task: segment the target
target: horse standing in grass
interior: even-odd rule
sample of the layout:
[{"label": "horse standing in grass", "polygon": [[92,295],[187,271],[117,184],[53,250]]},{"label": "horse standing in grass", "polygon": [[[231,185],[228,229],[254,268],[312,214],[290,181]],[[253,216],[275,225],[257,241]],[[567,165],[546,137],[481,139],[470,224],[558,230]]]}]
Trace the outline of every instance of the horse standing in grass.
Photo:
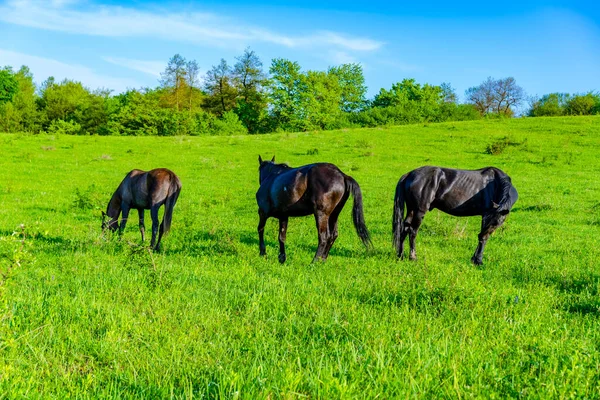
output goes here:
[{"label": "horse standing in grass", "polygon": [[[149,171],[133,170],[127,174],[113,195],[103,216],[102,229],[117,230],[119,214],[122,214],[118,234],[122,234],[125,228],[130,210],[137,209],[139,216],[139,228],[144,242],[145,238],[144,210],[150,209],[152,221],[152,231],[151,248],[157,251],[160,250],[160,243],[163,235],[170,230],[173,210],[179,195],[182,185],[177,175],[168,169],[161,168]],[[159,209],[163,204],[165,207],[163,219],[159,226],[158,215]]]},{"label": "horse standing in grass", "polygon": [[[487,240],[494,231],[502,225],[518,197],[517,192],[508,175],[499,169],[492,167],[475,170],[460,170],[428,166],[424,166],[402,176],[396,188],[393,216],[393,229],[394,243],[398,257],[403,258],[404,239],[409,235],[411,260],[416,260],[415,240],[425,213],[435,208],[454,216],[482,216],[482,225],[478,245],[471,260],[476,265],[482,265],[483,253]],[[407,212],[404,218],[405,203]]]},{"label": "horse standing in grass", "polygon": [[325,261],[331,248],[338,236],[338,217],[351,193],[355,199],[352,213],[354,225],[360,238],[366,246],[370,246],[369,234],[364,220],[361,190],[357,182],[351,177],[341,172],[339,168],[332,164],[326,163],[319,163],[293,168],[285,164],[275,164],[275,157],[270,161],[264,161],[259,155],[259,180],[260,186],[256,194],[258,206],[259,219],[258,230],[260,255],[266,255],[266,249],[264,241],[264,229],[266,221],[270,217],[279,218],[279,262],[284,263],[286,259],[285,245],[288,217],[314,215],[318,232],[318,247],[313,261],[321,260]]}]

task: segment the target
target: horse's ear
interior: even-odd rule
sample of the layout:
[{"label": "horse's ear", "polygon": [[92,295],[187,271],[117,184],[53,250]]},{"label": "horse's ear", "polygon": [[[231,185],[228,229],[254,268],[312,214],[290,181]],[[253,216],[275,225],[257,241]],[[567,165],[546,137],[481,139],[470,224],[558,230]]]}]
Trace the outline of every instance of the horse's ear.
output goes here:
[{"label": "horse's ear", "polygon": [[495,209],[499,208],[499,204],[498,204],[494,202],[492,202],[493,208]]},{"label": "horse's ear", "polygon": [[275,155],[274,155],[271,160],[271,162],[275,162]]},{"label": "horse's ear", "polygon": [[258,160],[260,165],[261,164],[262,164],[263,161],[261,156],[259,154]]},{"label": "horse's ear", "polygon": [[107,215],[104,211],[101,211],[101,214],[103,218]]}]

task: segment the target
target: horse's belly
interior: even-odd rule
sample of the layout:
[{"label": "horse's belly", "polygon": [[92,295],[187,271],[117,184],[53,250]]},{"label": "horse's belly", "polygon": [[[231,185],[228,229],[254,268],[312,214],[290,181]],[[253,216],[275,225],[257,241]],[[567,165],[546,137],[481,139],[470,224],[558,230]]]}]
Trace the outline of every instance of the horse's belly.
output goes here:
[{"label": "horse's belly", "polygon": [[151,209],[151,204],[150,204],[144,199],[134,199],[134,201],[132,203],[132,208],[139,209]]},{"label": "horse's belly", "polygon": [[314,208],[305,204],[302,202],[298,202],[282,209],[280,214],[294,217],[298,217],[310,215],[314,213]]}]

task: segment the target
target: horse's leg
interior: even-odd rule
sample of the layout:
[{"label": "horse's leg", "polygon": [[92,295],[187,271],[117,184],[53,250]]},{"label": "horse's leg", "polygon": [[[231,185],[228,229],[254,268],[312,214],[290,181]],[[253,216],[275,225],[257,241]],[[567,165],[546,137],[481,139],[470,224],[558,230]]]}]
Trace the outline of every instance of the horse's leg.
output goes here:
[{"label": "horse's leg", "polygon": [[163,236],[164,230],[164,216],[163,214],[163,219],[160,224],[159,229],[158,237],[156,245],[156,251],[160,251],[161,240]]},{"label": "horse's leg", "polygon": [[404,259],[404,243],[406,239],[406,236],[409,234],[410,230],[410,224],[412,223],[414,211],[410,210],[407,209],[407,216],[405,219],[404,223],[404,227],[401,233],[400,238],[400,244],[397,255],[400,259]]},{"label": "horse's leg", "polygon": [[474,254],[471,260],[475,265],[483,265],[482,261],[484,249],[487,242],[490,236],[500,225],[486,225],[482,219],[482,226],[481,231],[478,236],[479,242]]},{"label": "horse's leg", "polygon": [[140,208],[139,210],[138,208],[139,222],[139,227],[142,238],[142,242],[146,241],[145,240],[145,232],[144,213],[144,209]]},{"label": "horse's leg", "polygon": [[286,260],[285,244],[287,227],[288,223],[288,217],[283,217],[279,219],[279,243],[280,247],[279,256],[279,262],[283,264]]},{"label": "horse's leg", "polygon": [[329,219],[329,233],[330,233],[327,245],[324,254],[323,260],[326,260],[332,247],[338,236],[338,225],[337,216],[334,218],[333,214]]},{"label": "horse's leg", "polygon": [[259,211],[259,222],[258,226],[259,246],[259,253],[262,257],[266,255],[266,248],[264,240],[264,230],[267,219],[267,216],[263,213]]},{"label": "horse's leg", "polygon": [[122,209],[121,224],[120,222],[119,232],[120,236],[124,231],[127,223],[129,211],[130,211],[129,205],[125,204],[120,205]]},{"label": "horse's leg", "polygon": [[158,216],[160,204],[153,204],[151,207],[150,213],[152,221],[152,235],[150,247],[155,250],[155,245],[158,232],[159,228]]},{"label": "horse's leg", "polygon": [[415,246],[415,242],[418,231],[421,224],[424,216],[426,212],[419,210],[414,210],[409,232],[410,249],[409,260],[415,260],[417,259]]},{"label": "horse's leg", "polygon": [[329,236],[329,232],[328,215],[322,211],[316,211],[315,216],[316,224],[318,232],[318,245],[316,253],[313,262],[321,260],[325,261],[324,253],[328,243]]},{"label": "horse's leg", "polygon": [[335,207],[332,213],[329,215],[328,222],[329,233],[327,245],[324,252],[324,260],[327,258],[332,247],[338,236],[338,219],[341,212],[348,199],[349,195],[350,194],[346,193]]}]

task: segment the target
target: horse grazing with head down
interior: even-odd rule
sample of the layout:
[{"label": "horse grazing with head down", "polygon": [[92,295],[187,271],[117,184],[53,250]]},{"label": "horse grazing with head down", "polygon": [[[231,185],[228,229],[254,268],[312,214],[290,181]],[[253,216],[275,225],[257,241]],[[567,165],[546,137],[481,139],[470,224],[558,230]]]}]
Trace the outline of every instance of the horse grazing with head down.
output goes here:
[{"label": "horse grazing with head down", "polygon": [[260,255],[266,255],[266,249],[264,241],[264,229],[266,221],[270,217],[279,218],[279,243],[280,247],[279,258],[280,263],[284,263],[286,259],[285,245],[288,217],[314,215],[318,232],[318,247],[313,261],[326,260],[330,250],[338,236],[338,217],[351,193],[355,199],[352,213],[354,225],[358,234],[365,246],[370,247],[370,238],[364,219],[361,190],[357,182],[351,177],[341,172],[339,168],[332,164],[326,163],[319,163],[293,168],[285,164],[275,164],[275,157],[270,161],[264,161],[259,155],[259,180],[260,186],[256,194],[258,206],[259,222],[258,227]]},{"label": "horse grazing with head down", "polygon": [[[424,166],[402,176],[396,188],[393,216],[393,229],[394,243],[398,257],[403,258],[403,247],[406,236],[409,235],[411,260],[416,259],[415,240],[425,213],[435,208],[454,216],[482,216],[482,225],[478,245],[471,260],[476,265],[482,265],[483,253],[487,240],[494,231],[502,225],[518,197],[517,192],[508,175],[499,169],[492,167],[475,170],[460,170],[428,166]],[[404,209],[406,203],[406,218],[404,218]]]},{"label": "horse grazing with head down", "polygon": [[[152,220],[152,231],[151,248],[158,251],[163,234],[168,233],[171,225],[173,209],[178,198],[181,188],[181,183],[177,175],[168,169],[161,168],[146,172],[141,170],[133,170],[127,174],[114,193],[107,207],[107,211],[103,214],[102,229],[117,230],[119,214],[122,214],[118,233],[122,234],[125,228],[130,210],[137,209],[139,216],[139,227],[143,242],[145,238],[144,211],[149,208]],[[163,221],[159,224],[158,217],[159,207],[165,206]]]}]

